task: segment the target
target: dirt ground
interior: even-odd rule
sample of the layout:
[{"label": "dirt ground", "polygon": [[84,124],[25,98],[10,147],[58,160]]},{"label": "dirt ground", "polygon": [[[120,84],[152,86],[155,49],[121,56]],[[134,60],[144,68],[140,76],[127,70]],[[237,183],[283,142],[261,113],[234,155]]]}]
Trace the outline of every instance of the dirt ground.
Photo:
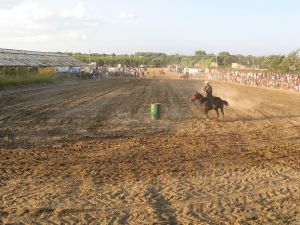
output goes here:
[{"label": "dirt ground", "polygon": [[[291,224],[296,225],[300,224],[300,97],[298,93],[220,83],[213,83],[215,94],[228,101],[230,106],[225,109],[225,119],[217,121],[213,112],[209,113],[212,119],[205,119],[199,105],[190,103],[189,99],[194,91],[203,89],[203,81],[195,80],[158,79],[117,79],[97,81],[69,81],[57,84],[5,89],[0,92],[0,224]],[[156,101],[162,104],[162,120],[152,122],[149,117],[149,106]]]}]

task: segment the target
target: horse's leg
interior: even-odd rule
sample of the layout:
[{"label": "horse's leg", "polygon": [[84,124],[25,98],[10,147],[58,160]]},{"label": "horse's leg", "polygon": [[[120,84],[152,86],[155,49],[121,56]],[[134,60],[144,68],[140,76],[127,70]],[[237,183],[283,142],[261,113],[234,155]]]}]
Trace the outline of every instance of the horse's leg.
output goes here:
[{"label": "horse's leg", "polygon": [[206,109],[204,113],[206,117],[207,119],[208,117],[208,111]]},{"label": "horse's leg", "polygon": [[204,111],[206,118],[209,118],[208,114],[209,110],[206,108],[205,107]]},{"label": "horse's leg", "polygon": [[222,105],[221,110],[223,119],[224,121],[224,110]]},{"label": "horse's leg", "polygon": [[219,113],[218,108],[215,108],[215,110],[217,114],[217,119],[219,119]]}]

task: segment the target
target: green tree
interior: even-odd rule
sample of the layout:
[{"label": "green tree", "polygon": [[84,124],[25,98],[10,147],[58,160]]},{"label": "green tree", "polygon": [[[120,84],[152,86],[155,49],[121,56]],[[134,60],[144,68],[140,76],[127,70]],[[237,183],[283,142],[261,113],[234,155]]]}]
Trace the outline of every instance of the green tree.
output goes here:
[{"label": "green tree", "polygon": [[205,56],[208,54],[206,52],[202,50],[199,50],[195,52],[195,56]]},{"label": "green tree", "polygon": [[229,52],[223,51],[224,52],[220,52],[218,55],[218,64],[221,66],[230,67],[232,62],[233,62],[232,57]]}]

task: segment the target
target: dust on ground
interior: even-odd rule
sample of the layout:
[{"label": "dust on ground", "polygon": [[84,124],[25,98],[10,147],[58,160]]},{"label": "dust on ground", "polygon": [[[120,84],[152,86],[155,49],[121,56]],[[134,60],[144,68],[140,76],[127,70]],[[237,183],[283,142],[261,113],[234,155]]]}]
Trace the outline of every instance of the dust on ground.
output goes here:
[{"label": "dust on ground", "polygon": [[[225,120],[216,121],[214,112],[210,112],[211,119],[205,120],[200,105],[188,102],[194,91],[203,89],[203,81],[183,81],[157,78],[158,79],[117,79],[101,81],[65,82],[61,84],[4,90],[0,91],[0,223],[11,224],[209,224],[300,224],[300,173],[299,169],[300,129],[300,94],[220,83],[214,83],[215,94],[227,100],[231,106],[225,108]],[[162,120],[152,122],[149,117],[149,105],[153,102],[160,102],[162,106]]]}]

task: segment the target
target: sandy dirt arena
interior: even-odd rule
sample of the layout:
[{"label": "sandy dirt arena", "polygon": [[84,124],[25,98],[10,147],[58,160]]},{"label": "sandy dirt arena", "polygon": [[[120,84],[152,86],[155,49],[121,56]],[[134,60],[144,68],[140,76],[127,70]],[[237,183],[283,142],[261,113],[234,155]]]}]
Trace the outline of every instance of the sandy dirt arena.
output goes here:
[{"label": "sandy dirt arena", "polygon": [[[157,79],[116,79],[96,81],[68,81],[57,84],[6,89],[0,91],[0,224],[287,224],[300,225],[300,97],[299,93],[235,85],[226,83],[213,83],[214,93],[229,102],[230,106],[225,108],[225,119],[217,121],[215,113],[210,111],[210,119],[205,119],[199,104],[192,104],[189,100],[194,91],[203,89],[203,81],[195,80]],[[158,102],[162,104],[162,120],[151,122],[149,114],[150,103]]]}]

